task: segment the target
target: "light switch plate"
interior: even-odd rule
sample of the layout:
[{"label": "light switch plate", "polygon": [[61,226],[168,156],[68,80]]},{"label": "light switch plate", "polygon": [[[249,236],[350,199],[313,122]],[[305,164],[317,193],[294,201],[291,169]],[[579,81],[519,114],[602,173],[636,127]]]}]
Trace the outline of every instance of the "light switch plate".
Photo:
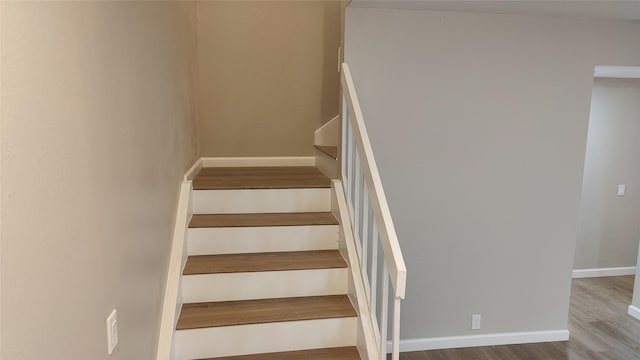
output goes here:
[{"label": "light switch plate", "polygon": [[471,329],[473,330],[477,330],[481,328],[481,315],[479,314],[474,314],[476,315],[472,315],[472,320]]},{"label": "light switch plate", "polygon": [[617,195],[620,196],[624,196],[625,194],[626,189],[626,185],[624,184],[619,184],[618,187],[618,191]]},{"label": "light switch plate", "polygon": [[107,327],[108,354],[111,355],[115,349],[118,343],[118,332],[117,313],[115,308],[108,317],[106,321]]}]

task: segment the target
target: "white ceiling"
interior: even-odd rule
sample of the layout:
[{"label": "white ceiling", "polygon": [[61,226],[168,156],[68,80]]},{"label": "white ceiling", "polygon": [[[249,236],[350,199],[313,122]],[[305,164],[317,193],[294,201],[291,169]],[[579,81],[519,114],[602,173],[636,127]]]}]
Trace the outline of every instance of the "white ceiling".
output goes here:
[{"label": "white ceiling", "polygon": [[580,0],[508,0],[490,1],[478,0],[474,1],[442,0],[352,0],[350,6],[425,10],[493,13],[545,15],[562,16],[585,18],[594,18],[628,20],[640,21],[640,0],[619,1],[615,0],[594,0],[590,1]]}]

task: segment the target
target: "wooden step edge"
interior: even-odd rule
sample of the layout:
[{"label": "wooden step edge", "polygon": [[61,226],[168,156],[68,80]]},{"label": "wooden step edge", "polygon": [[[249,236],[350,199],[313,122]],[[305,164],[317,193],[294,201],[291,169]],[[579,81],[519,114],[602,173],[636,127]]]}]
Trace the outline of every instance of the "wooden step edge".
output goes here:
[{"label": "wooden step edge", "polygon": [[228,227],[261,227],[284,226],[301,226],[324,225],[338,225],[339,223],[336,217],[330,212],[299,212],[295,213],[264,213],[242,214],[194,214],[189,223],[189,228],[205,228]]},{"label": "wooden step edge", "polygon": [[331,188],[331,180],[327,177],[315,166],[307,167],[263,167],[229,168],[220,167],[216,168],[202,168],[198,173],[193,180],[193,190],[262,190],[273,189],[277,190],[294,189],[306,189]]},{"label": "wooden step edge", "polygon": [[229,254],[197,255],[189,256],[183,270],[183,275],[202,275],[209,274],[242,273],[276,271],[296,271],[343,268],[348,268],[347,262],[338,250],[310,250],[307,251],[271,252],[251,253]]},{"label": "wooden step edge", "polygon": [[185,330],[218,327],[300,321],[357,317],[357,313],[348,296],[344,295],[329,295],[304,297],[282,298],[196,303],[186,303],[182,305],[182,309],[175,330]]},{"label": "wooden step edge", "polygon": [[281,352],[234,356],[226,357],[208,358],[199,360],[362,360],[355,345],[350,347],[325,348],[319,349],[314,349],[294,351]]},{"label": "wooden step edge", "polygon": [[315,145],[314,144],[314,148],[336,160],[338,159],[338,155],[337,146],[336,146]]},{"label": "wooden step edge", "polygon": [[211,185],[209,180],[194,179],[192,183],[193,189],[195,191],[218,190],[294,190],[317,189],[327,189],[331,188],[331,182],[326,182],[310,184],[294,184],[290,183],[282,184],[254,184],[232,185]]}]

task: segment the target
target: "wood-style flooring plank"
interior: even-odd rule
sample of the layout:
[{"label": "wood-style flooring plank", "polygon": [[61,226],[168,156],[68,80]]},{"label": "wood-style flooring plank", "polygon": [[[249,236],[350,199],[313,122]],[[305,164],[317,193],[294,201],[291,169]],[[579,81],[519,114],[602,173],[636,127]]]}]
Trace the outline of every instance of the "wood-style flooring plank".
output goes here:
[{"label": "wood-style flooring plank", "polygon": [[331,295],[323,296],[267,299],[183,304],[176,330],[224,326],[253,324],[277,322],[347,317],[353,317],[357,316],[356,312],[347,295]]},{"label": "wood-style flooring plank", "polygon": [[338,153],[337,146],[328,146],[318,145],[314,145],[315,148],[333,158],[337,160],[338,156]]},{"label": "wood-style flooring plank", "polygon": [[640,360],[640,321],[627,315],[627,307],[631,303],[634,281],[634,275],[613,277],[573,279],[569,315],[569,330],[572,336],[568,342],[557,342],[530,344],[478,347],[400,353],[400,360],[546,360]]},{"label": "wood-style flooring plank", "polygon": [[189,228],[226,227],[251,227],[274,226],[294,226],[317,225],[337,225],[338,221],[332,213],[328,212],[298,212],[296,213],[271,213],[249,214],[194,214],[189,224]]},{"label": "wood-style flooring plank", "polygon": [[272,353],[237,356],[202,359],[200,360],[361,360],[361,358],[356,347],[341,347],[337,348],[330,348],[296,351]]},{"label": "wood-style flooring plank", "polygon": [[193,180],[193,190],[249,189],[286,189],[309,188],[331,188],[331,180],[314,167],[217,167],[213,168],[202,168]]},{"label": "wood-style flooring plank", "polygon": [[231,254],[189,256],[182,275],[225,273],[248,272],[271,271],[302,270],[332,268],[346,268],[348,265],[338,250],[317,250],[313,251],[278,252]]}]

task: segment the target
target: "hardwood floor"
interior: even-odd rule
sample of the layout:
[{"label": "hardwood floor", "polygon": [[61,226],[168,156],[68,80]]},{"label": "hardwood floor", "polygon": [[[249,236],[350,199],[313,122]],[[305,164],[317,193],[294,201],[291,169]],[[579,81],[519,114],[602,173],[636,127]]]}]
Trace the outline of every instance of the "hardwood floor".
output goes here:
[{"label": "hardwood floor", "polygon": [[223,273],[246,272],[278,271],[291,270],[302,270],[336,268],[346,268],[348,265],[338,250],[316,250],[312,251],[280,252],[254,253],[209,255],[189,256],[182,274],[185,275]]},{"label": "hardwood floor", "polygon": [[276,226],[293,226],[316,225],[338,225],[338,221],[332,213],[328,212],[298,212],[296,213],[272,213],[250,214],[194,214],[189,224],[189,228],[219,227],[253,227]]},{"label": "hardwood floor", "polygon": [[335,348],[317,349],[297,351],[264,354],[237,356],[219,358],[203,359],[206,360],[361,360],[358,351],[356,347],[343,347],[339,348]]},{"label": "hardwood floor", "polygon": [[247,167],[235,168],[213,167],[211,168],[202,168],[193,180],[193,190],[245,189],[277,189],[300,188],[327,188],[331,187],[331,180],[324,175],[315,167]]},{"label": "hardwood floor", "polygon": [[640,321],[627,315],[627,308],[631,301],[634,279],[633,275],[616,277],[573,279],[569,319],[570,341],[566,342],[482,347],[401,353],[400,359],[405,360],[591,360],[640,360]]},{"label": "hardwood floor", "polygon": [[264,323],[345,317],[355,317],[357,314],[347,295],[320,296],[250,300],[183,304],[181,313],[176,328],[177,330],[209,327]]}]

